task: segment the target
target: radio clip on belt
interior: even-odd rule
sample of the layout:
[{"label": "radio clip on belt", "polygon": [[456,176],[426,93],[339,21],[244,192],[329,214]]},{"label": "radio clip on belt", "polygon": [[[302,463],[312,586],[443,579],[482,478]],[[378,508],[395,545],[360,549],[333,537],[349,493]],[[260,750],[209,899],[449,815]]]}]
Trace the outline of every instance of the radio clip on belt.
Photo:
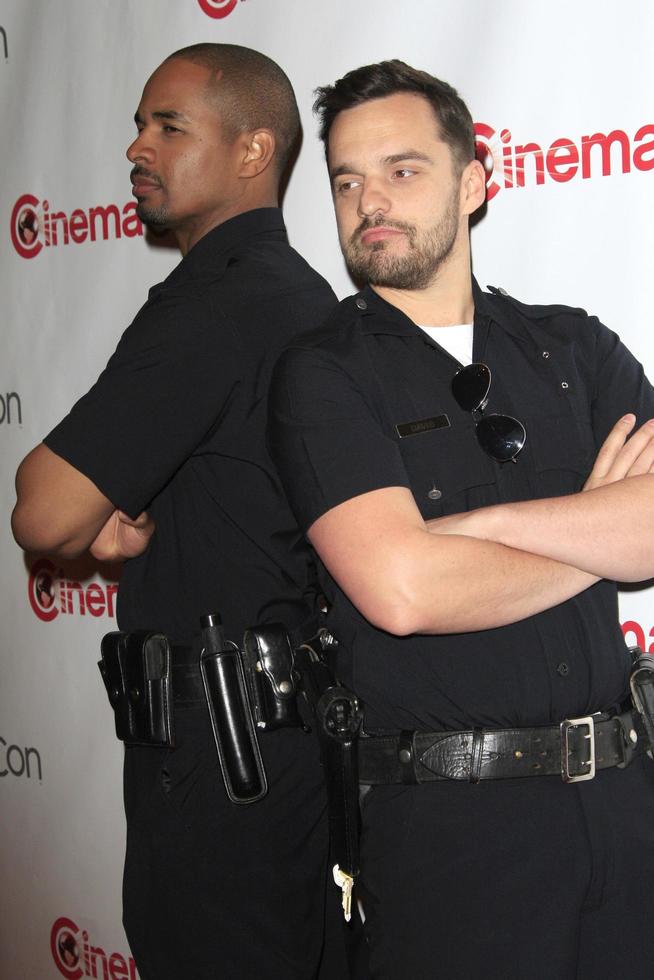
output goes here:
[{"label": "radio clip on belt", "polygon": [[331,843],[337,862],[332,869],[335,885],[341,888],[344,919],[349,922],[351,917],[352,891],[359,872],[359,790],[357,744],[363,718],[362,709],[356,696],[337,682],[322,656],[322,650],[317,651],[311,643],[321,644],[322,635],[317,639],[300,645],[295,651],[295,661],[303,692],[315,718],[326,782]]}]

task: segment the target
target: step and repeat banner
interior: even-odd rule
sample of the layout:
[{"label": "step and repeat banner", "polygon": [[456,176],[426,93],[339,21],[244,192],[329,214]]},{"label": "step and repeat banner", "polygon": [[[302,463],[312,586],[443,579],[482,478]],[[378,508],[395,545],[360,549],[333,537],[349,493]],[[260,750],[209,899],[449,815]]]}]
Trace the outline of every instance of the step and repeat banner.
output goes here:
[{"label": "step and repeat banner", "polygon": [[[163,279],[179,259],[174,249],[146,240],[131,197],[126,149],[135,135],[133,117],[147,75],[173,50],[196,41],[226,41],[258,48],[282,64],[296,88],[304,125],[304,143],[283,204],[292,242],[332,283],[341,297],[352,291],[338,248],[325,166],[311,111],[313,89],[362,64],[396,56],[454,83],[471,107],[488,182],[488,206],[472,232],[475,273],[482,284],[499,285],[526,302],[565,302],[597,313],[654,373],[654,339],[648,294],[654,251],[654,77],[651,68],[654,5],[643,0],[621,7],[607,0],[538,3],[527,0],[226,0],[5,0],[0,3],[0,631],[0,977],[4,980],[92,977],[113,980],[138,977],[121,926],[121,873],[124,845],[121,781],[122,754],[96,665],[100,635],[113,627],[120,569],[21,553],[12,538],[9,525],[17,464],[92,383],[153,283]],[[627,638],[648,648],[654,641],[652,590],[638,589],[622,594],[621,617]]]}]

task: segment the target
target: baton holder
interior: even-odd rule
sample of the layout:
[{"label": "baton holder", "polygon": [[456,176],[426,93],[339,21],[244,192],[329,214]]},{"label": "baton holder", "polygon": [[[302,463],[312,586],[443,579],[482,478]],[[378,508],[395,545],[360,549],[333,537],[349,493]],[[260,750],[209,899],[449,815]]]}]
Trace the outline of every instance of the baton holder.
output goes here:
[{"label": "baton holder", "polygon": [[200,660],[200,669],[222,776],[228,797],[235,804],[253,803],[265,796],[267,789],[266,777],[247,691],[240,651],[234,644],[225,640],[219,617],[213,614],[201,618],[203,648]]}]

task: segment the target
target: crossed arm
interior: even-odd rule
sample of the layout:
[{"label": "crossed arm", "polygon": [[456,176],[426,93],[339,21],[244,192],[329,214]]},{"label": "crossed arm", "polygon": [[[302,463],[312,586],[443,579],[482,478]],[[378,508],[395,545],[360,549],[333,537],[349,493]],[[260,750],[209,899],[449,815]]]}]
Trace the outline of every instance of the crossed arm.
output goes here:
[{"label": "crossed arm", "polygon": [[309,538],[331,575],[372,625],[396,634],[470,632],[505,625],[552,607],[588,588],[602,577],[639,582],[654,573],[654,420],[645,424],[629,439],[636,418],[629,414],[618,421],[602,446],[583,492],[564,497],[500,505],[424,523],[409,490],[399,487],[379,489],[348,500],[321,516],[308,531]]},{"label": "crossed arm", "polygon": [[97,559],[103,561],[121,561],[138,555],[146,548],[154,529],[154,524],[145,511],[134,520],[121,511],[82,473],[42,443],[35,447],[20,465],[16,478],[17,502],[12,515],[12,529],[17,543],[26,550],[45,553],[64,558],[74,558],[88,550]]}]

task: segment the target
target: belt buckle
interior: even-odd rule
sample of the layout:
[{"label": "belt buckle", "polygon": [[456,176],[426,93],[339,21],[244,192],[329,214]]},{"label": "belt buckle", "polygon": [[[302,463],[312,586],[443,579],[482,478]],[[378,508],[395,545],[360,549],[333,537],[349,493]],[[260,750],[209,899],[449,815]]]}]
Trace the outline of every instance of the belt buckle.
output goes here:
[{"label": "belt buckle", "polygon": [[[561,770],[562,780],[566,783],[573,783],[594,779],[596,770],[595,759],[595,734],[594,719],[591,715],[577,718],[565,719],[560,723],[561,739]],[[577,775],[571,774],[569,770],[569,730],[583,726],[588,726],[588,734],[583,737],[589,740],[589,760],[581,764],[589,767],[588,772]]]}]

